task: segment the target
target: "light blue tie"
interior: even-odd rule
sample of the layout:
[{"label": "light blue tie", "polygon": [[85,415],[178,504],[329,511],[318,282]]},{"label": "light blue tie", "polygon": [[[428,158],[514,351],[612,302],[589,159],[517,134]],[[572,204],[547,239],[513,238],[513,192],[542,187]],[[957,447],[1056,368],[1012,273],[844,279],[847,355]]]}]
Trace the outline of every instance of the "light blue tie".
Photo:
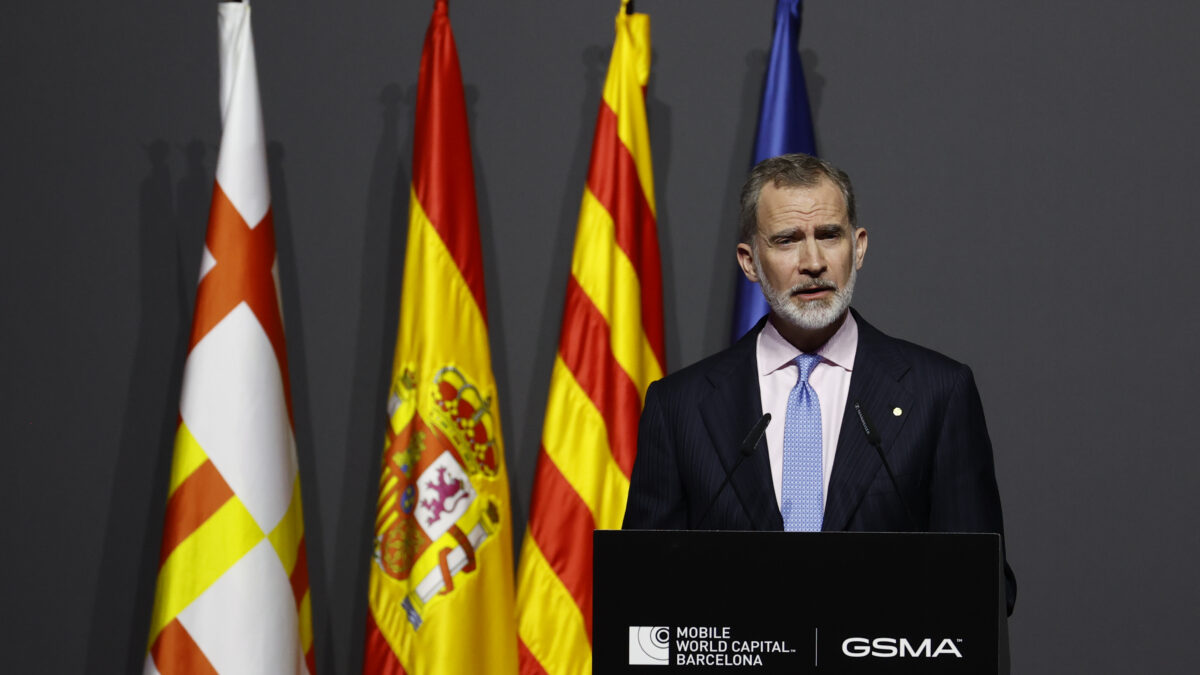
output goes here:
[{"label": "light blue tie", "polygon": [[810,375],[821,359],[816,354],[800,354],[795,360],[799,373],[798,379],[788,398],[783,441],[783,467],[781,493],[781,509],[785,531],[820,531],[823,519],[823,474],[821,412],[819,399],[815,390],[808,382]]}]

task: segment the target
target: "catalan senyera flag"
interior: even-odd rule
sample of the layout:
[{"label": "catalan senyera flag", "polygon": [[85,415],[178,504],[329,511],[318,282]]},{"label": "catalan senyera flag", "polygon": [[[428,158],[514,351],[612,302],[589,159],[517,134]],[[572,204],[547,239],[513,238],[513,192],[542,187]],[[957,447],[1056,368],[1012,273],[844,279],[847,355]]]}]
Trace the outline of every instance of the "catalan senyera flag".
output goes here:
[{"label": "catalan senyera flag", "polygon": [[[770,157],[797,152],[815,155],[815,136],[799,48],[799,36],[802,22],[803,0],[777,0],[771,50],[765,75],[754,147],[752,166]],[[758,285],[748,281],[739,268],[736,273],[736,286],[731,340],[736,341],[752,328],[769,309]]]},{"label": "catalan senyera flag", "polygon": [[496,388],[489,351],[484,280],[466,110],[460,68],[445,0],[437,0],[423,49],[418,86],[409,223],[399,327],[394,358],[375,529],[375,548],[369,576],[369,608],[363,672],[394,674],[516,673],[517,664],[514,613],[511,513]]},{"label": "catalan senyera flag", "polygon": [[579,217],[558,351],[554,364],[539,456],[518,574],[517,610],[522,674],[591,673],[592,658],[592,530],[621,528],[636,449],[638,420],[648,385],[664,375],[664,359],[661,276],[651,160],[644,91],[649,76],[651,51],[648,15],[627,12],[625,1],[616,18],[616,36],[597,120],[588,175]]},{"label": "catalan senyera flag", "polygon": [[165,675],[205,673],[314,673],[311,607],[288,374],[264,138],[248,3],[218,4],[221,81],[220,99],[223,128],[189,349],[185,365],[145,672]]}]

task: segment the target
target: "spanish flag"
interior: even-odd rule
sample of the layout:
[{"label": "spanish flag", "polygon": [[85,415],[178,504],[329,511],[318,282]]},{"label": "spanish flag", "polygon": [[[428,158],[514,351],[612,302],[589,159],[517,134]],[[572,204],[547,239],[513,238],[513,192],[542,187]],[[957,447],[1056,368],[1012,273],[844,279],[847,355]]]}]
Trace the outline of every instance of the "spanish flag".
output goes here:
[{"label": "spanish flag", "polygon": [[486,302],[472,164],[462,81],[446,0],[437,0],[423,49],[419,79],[408,234],[399,328],[394,356],[370,576],[364,672],[393,674],[514,673],[517,665],[514,613],[511,513],[496,388],[489,351]]},{"label": "spanish flag", "polygon": [[311,609],[301,503],[264,138],[248,2],[218,4],[221,83],[222,135],[189,349],[185,366],[145,673],[168,675],[220,672],[259,673],[314,673]]},{"label": "spanish flag", "polygon": [[591,673],[592,607],[592,530],[621,528],[636,448],[637,425],[647,386],[663,376],[664,358],[661,279],[650,148],[643,93],[649,76],[651,51],[648,15],[629,12],[626,0],[616,18],[616,36],[597,120],[588,175],[579,217],[558,351],[555,360],[532,497],[529,523],[522,546],[517,603],[521,673]]}]

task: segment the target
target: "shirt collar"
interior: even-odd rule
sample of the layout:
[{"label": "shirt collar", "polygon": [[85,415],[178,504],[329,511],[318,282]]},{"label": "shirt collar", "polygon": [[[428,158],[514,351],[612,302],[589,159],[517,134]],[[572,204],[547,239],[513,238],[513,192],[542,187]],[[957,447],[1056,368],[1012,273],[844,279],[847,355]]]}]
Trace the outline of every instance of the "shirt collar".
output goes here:
[{"label": "shirt collar", "polygon": [[[757,362],[760,375],[765,375],[791,364],[801,352],[781,335],[769,319],[760,333],[757,343]],[[815,352],[826,362],[852,373],[857,349],[858,337],[857,325],[852,313],[847,311],[845,320],[832,337]]]}]

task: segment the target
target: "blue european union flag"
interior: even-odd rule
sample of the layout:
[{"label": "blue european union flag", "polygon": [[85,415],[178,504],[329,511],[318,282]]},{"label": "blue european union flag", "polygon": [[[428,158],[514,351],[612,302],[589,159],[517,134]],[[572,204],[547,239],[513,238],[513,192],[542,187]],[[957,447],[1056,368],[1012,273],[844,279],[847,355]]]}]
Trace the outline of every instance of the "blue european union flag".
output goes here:
[{"label": "blue european union flag", "polygon": [[[782,154],[798,152],[815,155],[815,140],[803,69],[798,49],[802,10],[802,0],[777,0],[772,45],[765,77],[755,141],[752,166],[764,159]],[[735,296],[732,335],[734,341],[749,331],[769,309],[757,285],[748,281],[739,271]]]}]

